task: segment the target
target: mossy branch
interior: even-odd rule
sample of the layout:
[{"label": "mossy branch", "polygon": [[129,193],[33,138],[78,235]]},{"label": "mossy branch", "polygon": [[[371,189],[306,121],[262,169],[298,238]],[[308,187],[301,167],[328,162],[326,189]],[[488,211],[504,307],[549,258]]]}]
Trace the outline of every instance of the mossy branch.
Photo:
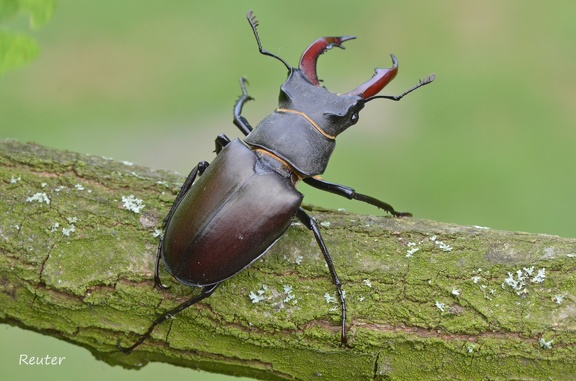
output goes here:
[{"label": "mossy branch", "polygon": [[[156,328],[151,339],[130,355],[121,354],[115,346],[119,338],[125,344],[135,341],[156,316],[184,300],[194,291],[174,283],[169,291],[153,290],[153,271],[159,228],[183,179],[176,175],[98,157],[59,151],[36,145],[8,141],[0,143],[0,321],[60,338],[89,349],[98,359],[117,365],[136,368],[150,361],[162,361],[204,370],[274,380],[331,380],[518,379],[523,380],[572,379],[576,372],[576,240],[547,235],[507,232],[478,227],[449,225],[425,220],[366,216],[312,209],[311,213],[321,223],[324,237],[344,285],[349,316],[348,329],[350,348],[339,348],[339,309],[327,269],[311,233],[297,223],[263,259],[225,283],[211,297]],[[171,278],[164,272],[165,283]]]}]

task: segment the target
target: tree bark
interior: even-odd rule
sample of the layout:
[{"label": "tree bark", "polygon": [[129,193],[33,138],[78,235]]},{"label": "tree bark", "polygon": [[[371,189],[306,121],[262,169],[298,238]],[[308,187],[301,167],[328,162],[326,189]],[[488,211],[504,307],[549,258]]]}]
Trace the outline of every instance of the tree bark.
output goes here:
[{"label": "tree bark", "polygon": [[339,347],[340,310],[330,276],[311,232],[297,223],[262,259],[221,285],[214,295],[155,328],[152,337],[130,355],[119,353],[115,343],[132,344],[156,317],[199,291],[177,284],[163,269],[161,276],[172,288],[162,291],[152,289],[156,249],[161,225],[183,180],[181,176],[99,157],[55,150],[36,145],[6,141],[0,143],[0,321],[57,337],[91,350],[95,357],[113,365],[138,368],[150,361],[161,361],[208,371],[272,380],[415,380],[438,379],[469,380],[502,379],[535,380],[572,380],[576,374],[576,240],[547,235],[500,231],[479,227],[454,225],[410,218],[375,217],[308,208],[319,223],[343,285],[348,309],[349,348]]}]

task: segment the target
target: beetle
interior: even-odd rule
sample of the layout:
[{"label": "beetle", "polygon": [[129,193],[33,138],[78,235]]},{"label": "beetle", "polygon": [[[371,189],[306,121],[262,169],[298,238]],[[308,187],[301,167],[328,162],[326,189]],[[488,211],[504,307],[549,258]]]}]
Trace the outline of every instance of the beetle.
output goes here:
[{"label": "beetle", "polygon": [[325,181],[318,176],[324,172],[335,146],[335,137],[358,121],[358,115],[367,102],[380,98],[397,101],[416,89],[433,81],[433,74],[422,80],[415,86],[397,96],[375,95],[397,75],[398,60],[391,54],[393,65],[389,68],[377,69],[370,80],[345,94],[334,94],[321,85],[316,72],[317,60],[322,53],[334,47],[344,48],[342,44],[355,36],[325,37],[315,40],[302,54],[298,68],[291,67],[285,60],[263,48],[257,31],[258,21],[250,10],[247,16],[260,53],[280,61],[288,69],[288,78],[280,88],[279,107],[253,128],[242,114],[243,105],[252,98],[247,94],[245,78],[239,79],[242,93],[235,105],[233,122],[245,136],[244,140],[231,140],[223,133],[216,138],[216,157],[210,164],[203,161],[193,168],[181,188],[164,222],[164,234],[158,246],[154,279],[155,287],[167,289],[160,280],[159,271],[161,259],[169,274],[182,284],[201,288],[200,293],[158,317],[133,345],[123,348],[118,340],[117,348],[128,354],[147,339],[157,325],[194,304],[210,296],[221,283],[235,275],[265,254],[285,233],[294,219],[298,219],[307,229],[311,230],[324,257],[339,298],[341,309],[341,344],[346,346],[346,306],[339,278],[316,221],[301,208],[303,196],[295,187],[299,180],[318,189],[370,204],[387,212],[396,217],[411,216],[411,214],[396,211],[390,204],[357,192],[353,188]]}]

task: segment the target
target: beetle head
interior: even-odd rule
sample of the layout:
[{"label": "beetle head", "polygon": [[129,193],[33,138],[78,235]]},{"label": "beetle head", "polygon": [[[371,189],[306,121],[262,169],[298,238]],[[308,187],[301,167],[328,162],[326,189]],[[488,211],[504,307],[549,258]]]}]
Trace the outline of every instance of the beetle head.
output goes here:
[{"label": "beetle head", "polygon": [[341,43],[356,38],[352,36],[330,37],[318,38],[303,52],[298,68],[291,67],[285,60],[263,48],[257,31],[258,21],[250,10],[247,16],[256,40],[260,53],[275,58],[284,64],[289,71],[288,78],[281,88],[279,103],[280,108],[305,115],[325,136],[332,139],[358,121],[359,112],[368,101],[378,98],[383,98],[397,101],[414,90],[433,81],[434,75],[420,81],[417,85],[397,96],[377,95],[396,75],[398,70],[398,62],[395,56],[391,54],[393,65],[389,68],[377,68],[371,79],[349,92],[341,95],[330,92],[320,85],[316,69],[318,59],[321,54],[334,47],[344,48]]},{"label": "beetle head", "polygon": [[326,134],[335,137],[349,127],[357,122],[359,118],[359,113],[367,102],[381,90],[395,77],[398,67],[397,59],[392,55],[393,64],[392,68],[377,69],[374,75],[370,80],[345,94],[334,94],[321,85],[316,72],[317,61],[320,55],[333,47],[344,48],[341,43],[356,38],[352,36],[344,36],[342,37],[323,37],[313,42],[304,52],[300,60],[299,68],[290,68],[289,77],[282,86],[279,99],[279,107],[298,111],[303,113],[316,123]]}]

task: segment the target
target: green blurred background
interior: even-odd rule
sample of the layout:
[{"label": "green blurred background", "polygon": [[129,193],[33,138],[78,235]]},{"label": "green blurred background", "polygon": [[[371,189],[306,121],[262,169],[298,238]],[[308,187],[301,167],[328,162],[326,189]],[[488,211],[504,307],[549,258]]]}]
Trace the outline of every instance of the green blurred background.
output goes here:
[{"label": "green blurred background", "polygon": [[[199,160],[212,160],[215,135],[225,133],[232,138],[241,136],[231,122],[233,104],[239,94],[238,77],[249,77],[249,93],[257,100],[246,105],[245,115],[254,125],[276,107],[278,89],[286,74],[283,64],[259,54],[244,14],[253,8],[261,23],[259,30],[264,47],[296,65],[304,48],[318,36],[355,34],[359,39],[346,43],[347,50],[334,50],[320,58],[318,71],[326,87],[335,92],[347,92],[372,76],[374,66],[390,66],[389,52],[399,57],[399,75],[382,93],[399,94],[433,71],[437,81],[398,102],[382,100],[369,103],[358,124],[341,136],[324,179],[348,185],[390,203],[400,210],[413,212],[416,217],[454,223],[575,237],[576,233],[576,164],[576,1],[539,2],[490,0],[481,2],[441,1],[396,2],[379,0],[356,2],[295,0],[290,2],[256,1],[86,1],[60,0],[51,21],[33,34],[42,50],[35,62],[0,77],[0,138],[10,138],[187,173]],[[93,359],[87,351],[47,337],[2,325],[0,329],[0,372],[10,379],[156,380],[162,378],[217,381],[237,378],[199,373],[162,364],[152,364],[137,372],[114,368]],[[378,214],[375,209],[301,186],[307,203],[354,212]],[[18,354],[67,356],[65,364],[59,367],[18,367]],[[21,28],[27,21],[23,17],[8,24],[15,29]]]}]

